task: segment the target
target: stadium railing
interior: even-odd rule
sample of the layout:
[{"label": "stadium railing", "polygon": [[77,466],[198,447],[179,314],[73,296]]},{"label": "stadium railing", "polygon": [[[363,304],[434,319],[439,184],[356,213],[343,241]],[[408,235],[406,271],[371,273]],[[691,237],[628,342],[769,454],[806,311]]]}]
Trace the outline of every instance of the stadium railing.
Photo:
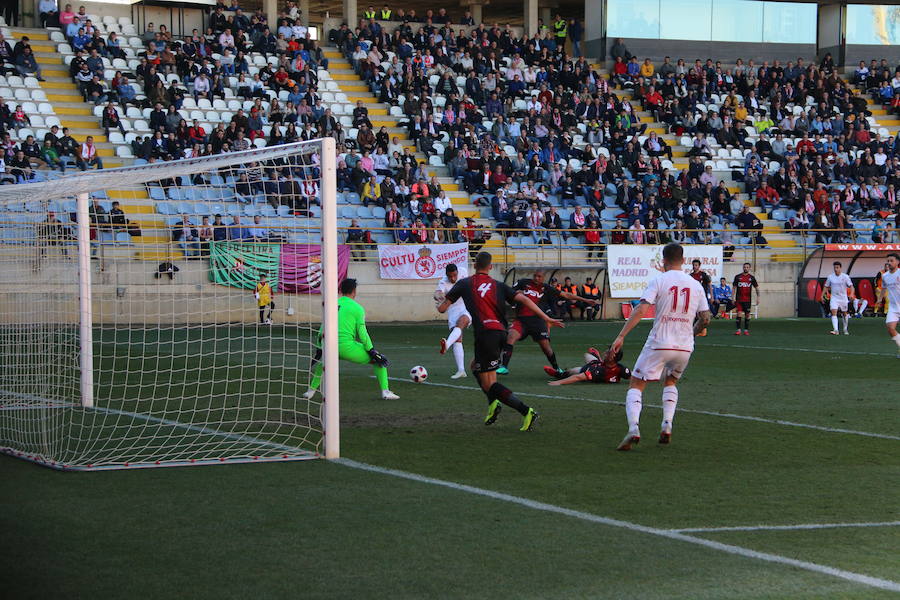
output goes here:
[{"label": "stadium railing", "polygon": [[[538,262],[549,267],[595,266],[606,261],[606,249],[614,235],[625,236],[626,244],[631,244],[633,232],[627,229],[595,229],[600,235],[600,243],[586,243],[583,232],[566,229],[522,229],[485,227],[455,228],[426,227],[427,240],[412,239],[397,241],[401,228],[354,227],[337,227],[339,243],[349,245],[351,252],[351,261],[378,261],[378,245],[441,244],[469,242],[471,254],[483,249],[492,253],[498,263]],[[756,234],[767,235],[768,231],[728,229],[708,229],[678,230],[678,237],[672,229],[645,229],[640,232],[646,244],[659,244],[674,240],[689,244],[725,244],[725,261],[759,261],[804,262],[812,252],[828,243],[869,243],[871,239],[869,230],[855,229],[806,229],[792,239],[794,246],[781,245],[782,240],[773,240],[774,245],[760,241]],[[150,243],[130,243],[119,239],[127,234],[108,225],[92,226],[97,233],[91,243],[93,257],[102,260],[106,257],[124,258],[123,253],[152,250],[170,260],[204,259],[209,257],[209,245],[199,241],[168,240]],[[262,243],[315,243],[306,219],[298,216],[296,227],[290,224],[291,218],[264,219],[262,224],[244,223],[238,227],[246,230],[261,226],[269,234],[264,238],[233,240],[247,244]],[[44,223],[32,221],[5,224],[16,228],[15,239],[0,239],[0,244],[7,247],[46,244],[48,231]],[[74,237],[54,232],[53,244],[59,246],[74,245]],[[895,234],[889,230],[884,236],[884,242],[890,242]],[[219,226],[227,231],[234,230],[234,225]],[[63,227],[75,227],[71,221],[62,223]],[[199,224],[192,219],[193,228],[197,229]],[[169,232],[178,227],[169,225]]]}]

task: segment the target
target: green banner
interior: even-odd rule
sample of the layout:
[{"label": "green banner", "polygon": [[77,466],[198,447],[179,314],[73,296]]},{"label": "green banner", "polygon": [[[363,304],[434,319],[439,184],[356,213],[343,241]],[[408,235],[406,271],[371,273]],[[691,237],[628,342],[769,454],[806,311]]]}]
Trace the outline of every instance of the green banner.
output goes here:
[{"label": "green banner", "polygon": [[254,290],[260,275],[265,274],[274,293],[279,290],[279,269],[281,245],[268,243],[247,243],[227,241],[210,243],[210,279],[213,283]]}]

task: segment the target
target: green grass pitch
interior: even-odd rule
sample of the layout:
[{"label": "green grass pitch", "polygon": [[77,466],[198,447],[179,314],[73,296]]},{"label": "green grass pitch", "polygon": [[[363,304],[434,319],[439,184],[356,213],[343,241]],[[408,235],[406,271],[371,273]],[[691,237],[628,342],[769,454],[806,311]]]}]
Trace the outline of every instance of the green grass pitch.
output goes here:
[{"label": "green grass pitch", "polygon": [[[652,384],[644,395],[643,442],[630,454],[613,450],[625,433],[624,385],[546,386],[543,355],[531,340],[518,343],[506,384],[542,414],[535,432],[519,433],[520,417],[508,410],[492,428],[481,424],[486,403],[471,377],[452,382],[453,357],[437,355],[437,341],[447,331],[443,324],[371,326],[376,346],[392,360],[392,388],[402,399],[382,402],[369,368],[342,363],[342,454],[350,459],[662,530],[730,528],[735,530],[689,532],[694,537],[900,583],[900,406],[896,349],[884,332],[882,319],[852,320],[851,336],[832,337],[826,320],[754,321],[751,337],[733,337],[733,323],[716,321],[701,340],[682,383],[672,445],[656,445],[661,387]],[[899,593],[816,572],[430,484],[320,461],[65,474],[0,456],[1,591],[5,598],[710,598],[892,598]],[[621,323],[576,323],[554,333],[553,344],[563,366],[577,363],[586,347],[608,345]],[[632,365],[648,330],[643,324],[627,340],[625,364]],[[428,383],[409,383],[406,371],[418,363],[429,368]],[[796,525],[874,523],[880,526],[801,529]],[[467,360],[471,358],[471,332],[465,333]],[[754,526],[789,526],[783,529],[745,529]]]}]

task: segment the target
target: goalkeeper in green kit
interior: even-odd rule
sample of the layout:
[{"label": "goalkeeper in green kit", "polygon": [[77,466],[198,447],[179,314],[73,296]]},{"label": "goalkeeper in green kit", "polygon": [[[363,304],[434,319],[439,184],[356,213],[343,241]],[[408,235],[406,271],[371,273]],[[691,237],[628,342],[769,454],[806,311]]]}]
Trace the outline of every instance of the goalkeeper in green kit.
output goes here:
[{"label": "goalkeeper in green kit", "polygon": [[[388,389],[387,358],[374,348],[365,324],[365,310],[355,299],[358,282],[354,279],[346,279],[340,283],[340,296],[338,300],[338,350],[340,359],[359,364],[372,364],[381,390],[382,399],[394,400],[400,398]],[[309,389],[303,396],[308,399],[313,397],[321,382],[323,367],[321,360],[321,349],[322,333],[320,329],[317,344],[318,348],[313,361],[313,373]]]}]

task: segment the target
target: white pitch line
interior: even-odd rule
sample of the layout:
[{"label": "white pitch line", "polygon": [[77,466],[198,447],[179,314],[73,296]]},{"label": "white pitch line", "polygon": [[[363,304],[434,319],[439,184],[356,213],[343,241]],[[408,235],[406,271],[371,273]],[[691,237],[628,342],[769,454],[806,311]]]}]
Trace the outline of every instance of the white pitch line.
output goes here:
[{"label": "white pitch line", "polygon": [[669,529],[668,531],[680,533],[705,533],[728,532],[776,531],[788,531],[811,530],[843,528],[867,528],[890,527],[900,526],[900,521],[888,521],[884,522],[835,523],[809,524],[785,525],[730,526],[703,528],[689,528]]},{"label": "white pitch line", "polygon": [[676,531],[656,528],[566,508],[500,492],[420,475],[414,473],[376,466],[347,459],[339,459],[334,462],[352,468],[442,487],[509,503],[544,512],[562,515],[581,520],[689,543],[729,554],[797,568],[846,580],[857,584],[891,591],[900,592],[900,582],[870,576],[815,563],[804,561],[692,536]]},{"label": "white pitch line", "polygon": [[[771,424],[835,433],[861,436],[875,438],[900,441],[900,436],[840,428],[835,428],[775,419],[752,416],[678,407],[679,412],[696,414]],[[611,400],[597,399],[572,396],[558,396],[528,392],[515,391],[515,395],[556,400],[573,400],[599,404],[623,406],[623,402]],[[481,391],[480,388],[442,383],[425,381],[419,385],[430,385],[470,391]],[[644,408],[653,408],[661,410],[662,406],[644,403]],[[409,380],[401,377],[388,377],[392,380],[409,382]]]},{"label": "white pitch line", "polygon": [[844,350],[816,349],[797,347],[782,347],[760,346],[753,346],[737,344],[705,343],[701,342],[696,345],[698,349],[705,347],[716,347],[727,348],[764,350],[806,352],[813,353],[870,356],[897,357],[897,353],[886,353]]}]

